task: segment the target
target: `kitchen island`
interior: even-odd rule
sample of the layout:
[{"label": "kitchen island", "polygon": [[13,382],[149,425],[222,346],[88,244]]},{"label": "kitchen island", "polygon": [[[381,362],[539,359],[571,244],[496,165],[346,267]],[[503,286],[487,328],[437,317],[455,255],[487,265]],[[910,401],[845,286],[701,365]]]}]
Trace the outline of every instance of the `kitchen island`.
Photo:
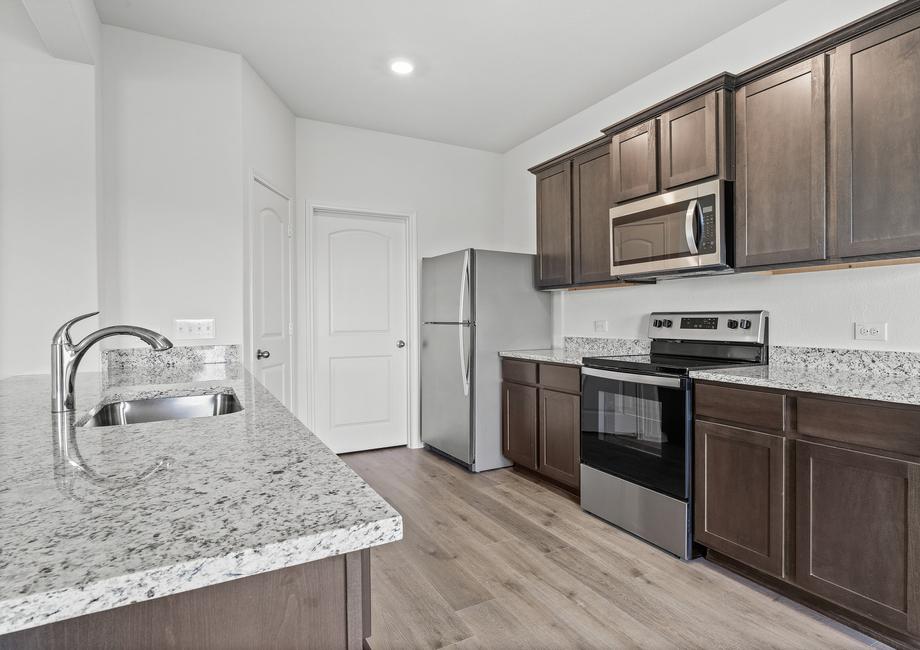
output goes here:
[{"label": "kitchen island", "polygon": [[[186,377],[172,369],[169,384],[139,384],[152,379],[129,373],[103,380],[100,374],[80,374],[77,380],[77,413],[58,419],[50,414],[49,375],[19,376],[0,381],[0,621],[0,647],[214,647],[234,645],[353,647],[369,634],[369,548],[402,538],[402,518],[244,369],[229,367],[223,377],[202,382],[193,370]],[[93,406],[118,400],[233,391],[243,408],[238,412],[218,416],[91,428],[80,426]]]}]

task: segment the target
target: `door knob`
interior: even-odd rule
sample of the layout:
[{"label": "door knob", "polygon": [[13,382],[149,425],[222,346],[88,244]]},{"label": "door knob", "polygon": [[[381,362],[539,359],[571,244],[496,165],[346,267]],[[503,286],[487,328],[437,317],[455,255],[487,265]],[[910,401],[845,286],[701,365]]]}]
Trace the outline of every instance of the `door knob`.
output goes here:
[{"label": "door knob", "polygon": [[397,348],[404,348],[406,344],[404,340],[398,340],[396,346],[397,344]]},{"label": "door knob", "polygon": [[258,360],[270,358],[270,352],[267,350],[263,350],[259,349],[257,351],[256,357]]}]

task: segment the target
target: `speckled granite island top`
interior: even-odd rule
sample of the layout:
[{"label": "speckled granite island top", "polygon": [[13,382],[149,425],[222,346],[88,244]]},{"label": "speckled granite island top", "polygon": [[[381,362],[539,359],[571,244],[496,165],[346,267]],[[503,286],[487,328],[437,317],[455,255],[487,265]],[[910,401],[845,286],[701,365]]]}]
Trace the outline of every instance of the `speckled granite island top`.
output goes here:
[{"label": "speckled granite island top", "polygon": [[100,389],[100,375],[78,375],[76,423],[103,398],[210,393],[233,390],[244,407],[240,412],[221,416],[96,428],[72,427],[73,420],[56,423],[50,412],[49,376],[19,376],[0,381],[0,634],[6,633],[391,542],[402,538],[402,517],[246,372],[241,369],[224,379],[193,383]]},{"label": "speckled granite island top", "polygon": [[920,405],[920,375],[877,375],[856,372],[771,364],[767,366],[759,366],[731,369],[696,371],[691,372],[691,377],[697,379],[785,390],[915,405]]}]

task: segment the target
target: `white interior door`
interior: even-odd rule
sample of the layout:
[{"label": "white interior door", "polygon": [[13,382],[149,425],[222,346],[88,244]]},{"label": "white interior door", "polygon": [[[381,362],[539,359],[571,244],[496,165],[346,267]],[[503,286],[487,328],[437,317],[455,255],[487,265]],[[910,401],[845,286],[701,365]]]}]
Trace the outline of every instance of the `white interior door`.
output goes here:
[{"label": "white interior door", "polygon": [[404,220],[324,211],[317,211],[313,223],[314,432],[334,451],[340,453],[407,444],[409,427],[408,342],[408,290],[407,225]]},{"label": "white interior door", "polygon": [[265,385],[272,394],[287,407],[291,409],[292,375],[291,344],[291,247],[292,236],[290,200],[253,178],[251,191],[252,281],[251,313],[252,355],[248,365],[258,380]]}]

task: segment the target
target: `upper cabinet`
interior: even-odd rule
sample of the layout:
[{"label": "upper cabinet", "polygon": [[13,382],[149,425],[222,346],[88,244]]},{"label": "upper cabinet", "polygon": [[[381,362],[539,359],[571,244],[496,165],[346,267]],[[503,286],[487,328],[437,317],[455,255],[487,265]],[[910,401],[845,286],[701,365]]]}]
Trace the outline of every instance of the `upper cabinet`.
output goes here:
[{"label": "upper cabinet", "polygon": [[706,81],[605,129],[611,140],[610,148],[611,200],[615,205],[711,178],[732,180],[734,171],[731,128],[733,75],[723,74]]},{"label": "upper cabinet", "polygon": [[570,284],[572,279],[572,212],[571,189],[571,161],[566,160],[537,173],[537,252],[535,276],[536,287],[544,288]]},{"label": "upper cabinet", "polygon": [[717,101],[722,95],[714,91],[690,101],[663,114],[660,119],[661,133],[661,172],[662,186],[665,190],[718,175],[719,171],[719,141],[718,132],[719,114]]},{"label": "upper cabinet", "polygon": [[611,206],[610,185],[610,149],[605,143],[573,157],[573,253],[574,283],[585,283],[611,280],[610,272],[609,211]]},{"label": "upper cabinet", "polygon": [[610,281],[609,233],[610,185],[610,152],[607,138],[600,138],[531,169],[536,176],[537,202],[537,250],[535,274],[535,285],[539,288],[560,288],[578,284]]},{"label": "upper cabinet", "polygon": [[920,250],[920,76],[920,14],[913,14],[839,46],[833,56],[831,94],[832,113],[831,132],[836,149],[836,241],[840,258]]},{"label": "upper cabinet", "polygon": [[611,198],[614,204],[656,193],[658,188],[657,119],[652,119],[640,125],[614,135],[610,147]]},{"label": "upper cabinet", "polygon": [[737,268],[819,260],[825,257],[826,102],[826,56],[820,55],[740,87],[735,94],[736,174],[735,227],[736,241],[735,258]]}]

